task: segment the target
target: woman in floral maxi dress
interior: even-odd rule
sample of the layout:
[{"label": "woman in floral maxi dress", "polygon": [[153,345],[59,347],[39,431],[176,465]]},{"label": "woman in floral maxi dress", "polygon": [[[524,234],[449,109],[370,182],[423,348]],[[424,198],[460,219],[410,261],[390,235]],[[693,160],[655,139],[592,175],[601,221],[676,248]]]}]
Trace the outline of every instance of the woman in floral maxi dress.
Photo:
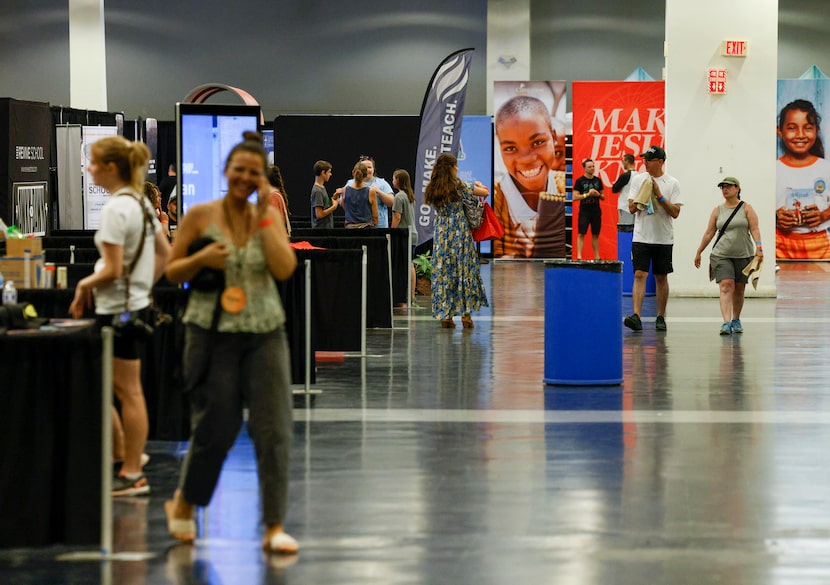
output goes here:
[{"label": "woman in floral maxi dress", "polygon": [[425,202],[435,208],[436,214],[433,244],[432,297],[432,316],[441,320],[442,328],[454,328],[453,316],[461,314],[464,329],[474,327],[470,312],[489,305],[479,271],[479,257],[463,209],[462,199],[464,195],[483,197],[488,194],[487,188],[477,181],[474,185],[464,183],[457,178],[457,158],[449,154],[441,154],[433,167],[430,181],[425,190]]}]

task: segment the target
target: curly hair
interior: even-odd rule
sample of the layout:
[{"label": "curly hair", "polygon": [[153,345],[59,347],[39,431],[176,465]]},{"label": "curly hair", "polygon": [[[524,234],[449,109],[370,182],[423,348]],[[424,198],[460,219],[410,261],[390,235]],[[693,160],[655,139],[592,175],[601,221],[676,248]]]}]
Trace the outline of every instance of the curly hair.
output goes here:
[{"label": "curly hair", "polygon": [[149,181],[145,181],[143,186],[143,190],[144,194],[154,208],[158,208],[161,200],[161,196],[159,188],[153,183]]},{"label": "curly hair", "polygon": [[460,200],[462,183],[457,177],[453,170],[457,165],[457,159],[454,155],[448,154],[441,154],[436,161],[432,170],[430,181],[425,189],[424,196],[424,202],[434,207],[443,207],[454,201]]},{"label": "curly hair", "polygon": [[277,165],[269,165],[266,170],[266,177],[272,187],[277,188],[286,200],[288,198],[281,172]]}]

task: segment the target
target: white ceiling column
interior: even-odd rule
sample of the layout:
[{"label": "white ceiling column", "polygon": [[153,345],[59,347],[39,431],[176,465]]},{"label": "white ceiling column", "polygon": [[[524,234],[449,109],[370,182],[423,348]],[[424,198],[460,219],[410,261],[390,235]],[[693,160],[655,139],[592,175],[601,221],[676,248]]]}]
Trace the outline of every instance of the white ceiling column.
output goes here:
[{"label": "white ceiling column", "polygon": [[74,108],[107,111],[106,60],[104,7],[104,0],[69,0],[69,41],[70,63],[70,106]]},{"label": "white ceiling column", "polygon": [[498,81],[530,81],[530,0],[488,0],[487,27],[487,100],[486,104],[488,114],[493,116],[493,82]]}]

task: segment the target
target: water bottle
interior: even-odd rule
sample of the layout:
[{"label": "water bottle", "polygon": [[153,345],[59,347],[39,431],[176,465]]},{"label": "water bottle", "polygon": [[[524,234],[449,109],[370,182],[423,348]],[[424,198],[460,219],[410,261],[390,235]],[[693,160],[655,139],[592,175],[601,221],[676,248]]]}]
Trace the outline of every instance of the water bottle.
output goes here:
[{"label": "water bottle", "polygon": [[17,303],[17,291],[14,285],[14,282],[10,280],[5,282],[3,287],[2,300],[2,305],[12,305]]}]

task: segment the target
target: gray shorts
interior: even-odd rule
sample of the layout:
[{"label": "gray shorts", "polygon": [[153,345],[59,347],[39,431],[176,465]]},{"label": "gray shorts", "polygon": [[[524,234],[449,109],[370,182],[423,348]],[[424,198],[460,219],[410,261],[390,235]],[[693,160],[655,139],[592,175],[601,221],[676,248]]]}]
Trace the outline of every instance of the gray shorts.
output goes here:
[{"label": "gray shorts", "polygon": [[717,283],[725,279],[732,279],[737,283],[747,284],[749,278],[741,271],[752,261],[753,257],[741,258],[727,258],[710,255],[710,263],[714,279]]}]

